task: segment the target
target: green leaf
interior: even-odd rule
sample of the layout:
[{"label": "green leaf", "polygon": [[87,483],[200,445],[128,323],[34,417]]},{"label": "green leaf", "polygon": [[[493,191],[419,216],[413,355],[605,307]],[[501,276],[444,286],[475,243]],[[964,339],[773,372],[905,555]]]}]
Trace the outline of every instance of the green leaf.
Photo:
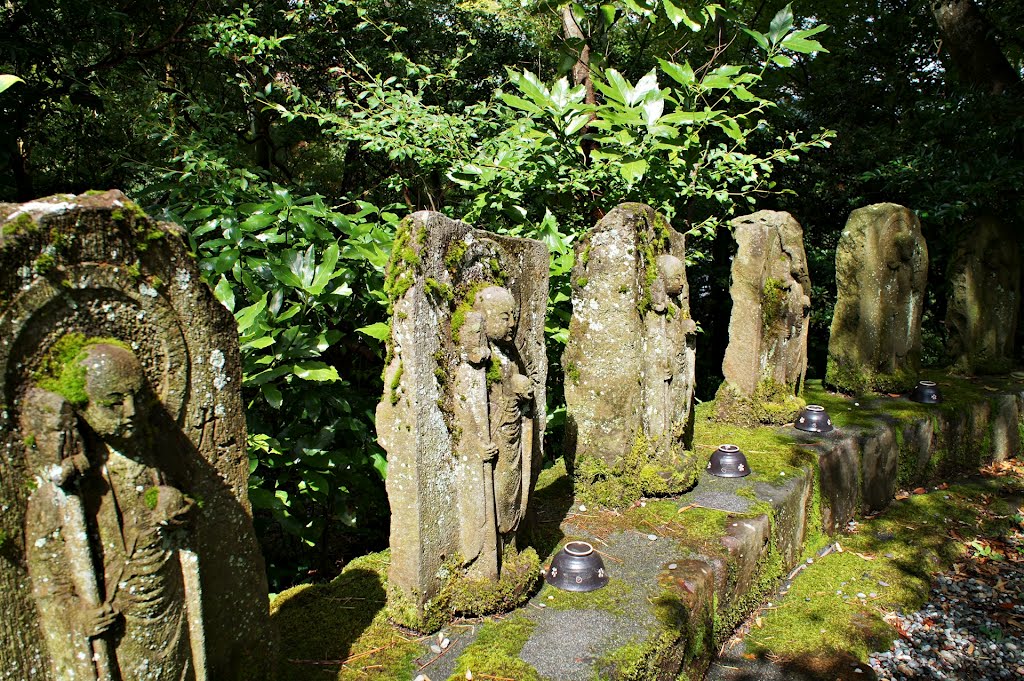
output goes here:
[{"label": "green leaf", "polygon": [[371,460],[373,468],[377,471],[382,480],[386,480],[388,471],[387,459],[379,453],[375,452],[371,454]]},{"label": "green leaf", "polygon": [[769,48],[768,36],[749,28],[745,27],[741,29],[752,38],[754,39],[758,46],[767,51]]},{"label": "green leaf", "polygon": [[304,380],[322,382],[333,382],[341,380],[336,368],[319,361],[309,361],[297,363],[292,367],[292,371],[296,377]]},{"label": "green leaf", "polygon": [[608,4],[600,5],[600,11],[603,23],[605,27],[609,27],[613,25],[616,19],[617,9],[614,5]]},{"label": "green leaf", "polygon": [[311,295],[320,295],[329,283],[340,271],[336,272],[335,269],[339,256],[339,247],[337,243],[332,243],[324,252],[323,261],[316,269],[315,275],[310,285],[307,290]]},{"label": "green leaf", "polygon": [[779,55],[772,56],[772,61],[778,65],[784,68],[790,67],[794,63],[793,59],[785,55]]},{"label": "green leaf", "polygon": [[357,328],[356,331],[381,341],[386,341],[390,334],[391,330],[389,324],[383,322],[379,322],[363,327]]},{"label": "green leaf", "polygon": [[772,44],[776,44],[793,28],[793,14],[791,4],[789,4],[778,12],[772,20],[769,29],[769,37]]},{"label": "green leaf", "polygon": [[797,37],[793,34],[784,39],[781,44],[782,47],[803,54],[810,54],[816,52],[827,52],[817,40],[809,40]]},{"label": "green leaf", "polygon": [[264,383],[260,388],[263,395],[269,405],[275,409],[280,409],[283,401],[283,396],[279,389],[273,383]]},{"label": "green leaf", "polygon": [[200,221],[209,219],[218,208],[214,206],[201,206],[203,207],[192,208],[182,219],[182,221],[187,222]]},{"label": "green leaf", "polygon": [[693,69],[688,63],[678,64],[659,59],[662,70],[672,79],[685,86],[692,86],[695,81],[695,77]]},{"label": "green leaf", "polygon": [[16,76],[8,74],[0,74],[0,94],[12,86],[17,83],[24,82],[22,79]]},{"label": "green leaf", "polygon": [[258,213],[251,216],[241,223],[240,227],[244,231],[257,231],[264,228],[277,221],[277,216],[272,214]]},{"label": "green leaf", "polygon": [[266,309],[267,303],[267,295],[265,292],[262,297],[253,304],[242,309],[235,313],[235,318],[239,329],[239,333],[244,335],[248,329],[252,326],[258,316]]},{"label": "green leaf", "polygon": [[700,31],[702,27],[701,24],[691,19],[684,10],[676,6],[669,0],[661,0],[666,12],[666,15],[674,27],[678,27],[679,23],[684,23],[694,32]]},{"label": "green leaf", "polygon": [[648,165],[647,161],[643,159],[639,159],[631,162],[624,162],[619,165],[619,171],[624,180],[629,184],[632,185],[639,181],[643,176],[647,169]]},{"label": "green leaf", "polygon": [[233,312],[235,305],[235,298],[233,289],[228,279],[222,275],[214,290],[215,296],[229,311]]},{"label": "green leaf", "polygon": [[514,108],[536,114],[541,114],[543,113],[542,109],[533,103],[515,95],[505,93],[501,93],[501,99],[507,104]]}]

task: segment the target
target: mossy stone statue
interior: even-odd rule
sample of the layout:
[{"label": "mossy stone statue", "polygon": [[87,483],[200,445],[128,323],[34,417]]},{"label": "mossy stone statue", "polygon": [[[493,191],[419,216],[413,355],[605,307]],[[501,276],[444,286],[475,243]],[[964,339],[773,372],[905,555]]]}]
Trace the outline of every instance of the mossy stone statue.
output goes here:
[{"label": "mossy stone statue", "polygon": [[264,680],[274,678],[275,647],[269,627],[265,570],[255,539],[247,496],[248,463],[236,324],[202,281],[178,226],[154,223],[119,191],[50,197],[21,205],[0,203],[0,435],[6,456],[0,458],[0,532],[7,538],[0,550],[0,666],[15,678],[144,681]]},{"label": "mossy stone statue", "polygon": [[386,289],[393,311],[384,380],[386,390],[375,412],[378,440],[388,453],[389,472],[386,484],[392,511],[388,600],[391,619],[405,626],[427,632],[440,626],[456,614],[479,615],[510,610],[523,602],[539,578],[539,558],[524,542],[529,528],[530,500],[542,458],[545,409],[546,358],[543,331],[547,298],[548,252],[543,242],[495,235],[425,210],[410,216],[401,224],[388,268]]},{"label": "mossy stone statue", "polygon": [[836,252],[837,297],[831,328],[825,384],[835,389],[855,394],[867,391],[905,392],[915,385],[920,367],[921,351],[921,318],[927,280],[928,251],[917,216],[909,209],[891,202],[863,207],[852,212],[841,235]]},{"label": "mossy stone statue", "polygon": [[715,398],[717,420],[749,426],[764,424],[780,425],[792,421],[805,402],[799,398],[806,372],[811,286],[800,224],[787,212],[761,211],[732,221],[733,235],[739,247],[732,263],[730,293],[732,300],[728,345],[723,362],[724,380]]}]

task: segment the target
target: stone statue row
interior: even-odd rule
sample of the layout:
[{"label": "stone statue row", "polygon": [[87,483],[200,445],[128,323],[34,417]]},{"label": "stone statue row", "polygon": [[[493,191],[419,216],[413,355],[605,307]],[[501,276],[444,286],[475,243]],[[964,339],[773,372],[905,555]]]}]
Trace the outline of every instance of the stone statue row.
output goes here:
[{"label": "stone statue row", "polygon": [[[543,331],[549,253],[542,242],[494,235],[430,212],[410,215],[399,231],[388,274],[393,315],[383,398],[377,410],[377,432],[389,458],[388,491],[392,509],[390,586],[392,603],[402,623],[423,629],[437,611],[483,614],[474,604],[453,601],[462,584],[500,584],[498,591],[526,596],[518,541],[529,527],[530,497],[542,459],[546,374]],[[658,213],[643,204],[623,204],[609,213],[577,242],[571,280],[573,313],[562,358],[567,419],[565,460],[573,470],[577,495],[612,507],[648,495],[680,493],[693,486],[701,466],[692,450],[696,322],[691,317],[683,237]],[[762,211],[733,221],[738,250],[732,264],[730,336],[723,364],[724,381],[715,399],[717,419],[744,425],[785,424],[805,405],[799,397],[805,380],[812,290],[800,224],[789,213]],[[927,248],[914,212],[894,204],[879,204],[853,211],[837,245],[837,292],[825,384],[845,392],[908,390],[916,382],[921,358],[921,322],[928,265]],[[1010,249],[998,223],[982,220],[953,259],[947,328],[961,371],[1005,370],[1012,361],[1020,272],[1016,246]],[[505,571],[505,563],[516,560],[517,570]]]},{"label": "stone statue row", "polygon": [[[267,588],[246,494],[248,469],[236,324],[204,283],[177,226],[153,223],[119,191],[0,206],[0,678],[187,681],[273,678],[274,645],[267,618]],[[539,557],[522,541],[531,524],[531,498],[543,457],[548,359],[544,333],[550,255],[543,242],[491,234],[433,212],[409,215],[397,233],[385,284],[392,315],[377,432],[389,458],[388,492],[392,510],[389,609],[395,621],[426,630],[458,612],[475,615],[516,606],[527,597],[538,575]],[[608,506],[643,495],[673,494],[693,486],[700,468],[692,449],[696,323],[691,318],[683,236],[648,205],[625,204],[613,210],[576,244],[569,337],[561,358],[567,411],[567,453],[580,492]],[[717,404],[717,418],[755,423],[783,423],[796,410],[805,374],[811,287],[800,225],[786,213],[762,212],[733,221],[738,250],[732,266],[730,337]],[[836,254],[838,292],[826,382],[842,390],[901,390],[914,382],[919,363],[928,253],[915,215],[905,208],[885,203],[853,212]],[[966,371],[1005,370],[1012,360],[1020,277],[1016,245],[993,221],[982,221],[953,259],[948,326],[959,366]]]}]

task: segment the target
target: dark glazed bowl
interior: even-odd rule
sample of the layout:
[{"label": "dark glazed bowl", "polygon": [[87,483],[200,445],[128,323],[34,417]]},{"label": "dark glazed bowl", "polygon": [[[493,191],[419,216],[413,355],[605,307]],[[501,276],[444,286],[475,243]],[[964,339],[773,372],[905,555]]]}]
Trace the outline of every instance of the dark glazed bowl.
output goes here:
[{"label": "dark glazed bowl", "polygon": [[570,541],[554,556],[546,575],[546,581],[553,586],[560,589],[577,592],[587,592],[599,589],[606,585],[609,579],[602,560],[591,544],[581,541]]},{"label": "dark glazed bowl", "polygon": [[712,475],[729,478],[742,477],[747,476],[750,472],[746,458],[736,445],[728,444],[723,444],[712,454],[707,469]]},{"label": "dark glazed bowl", "polygon": [[940,404],[943,400],[942,396],[935,382],[922,380],[917,385],[912,392],[910,396],[911,401],[928,404]]},{"label": "dark glazed bowl", "polygon": [[802,431],[816,433],[827,433],[834,430],[834,426],[825,409],[819,405],[808,405],[799,413],[794,425],[795,428]]}]

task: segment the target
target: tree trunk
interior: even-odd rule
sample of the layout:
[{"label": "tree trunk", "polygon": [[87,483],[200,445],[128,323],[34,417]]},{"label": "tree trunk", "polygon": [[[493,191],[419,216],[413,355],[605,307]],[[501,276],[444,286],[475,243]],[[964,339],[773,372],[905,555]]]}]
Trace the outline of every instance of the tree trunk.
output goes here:
[{"label": "tree trunk", "polygon": [[591,76],[590,65],[590,46],[581,28],[577,23],[572,13],[571,4],[567,4],[562,10],[562,24],[565,37],[567,41],[573,39],[578,40],[582,45],[576,63],[572,69],[574,85],[584,85],[586,89],[586,103],[593,105],[596,101],[595,92]]},{"label": "tree trunk", "polygon": [[938,25],[943,45],[947,50],[954,69],[964,85],[984,90],[994,94],[999,94],[1020,82],[1020,76],[1009,63],[994,38],[994,28],[972,0],[935,0],[932,4],[932,11]]}]

